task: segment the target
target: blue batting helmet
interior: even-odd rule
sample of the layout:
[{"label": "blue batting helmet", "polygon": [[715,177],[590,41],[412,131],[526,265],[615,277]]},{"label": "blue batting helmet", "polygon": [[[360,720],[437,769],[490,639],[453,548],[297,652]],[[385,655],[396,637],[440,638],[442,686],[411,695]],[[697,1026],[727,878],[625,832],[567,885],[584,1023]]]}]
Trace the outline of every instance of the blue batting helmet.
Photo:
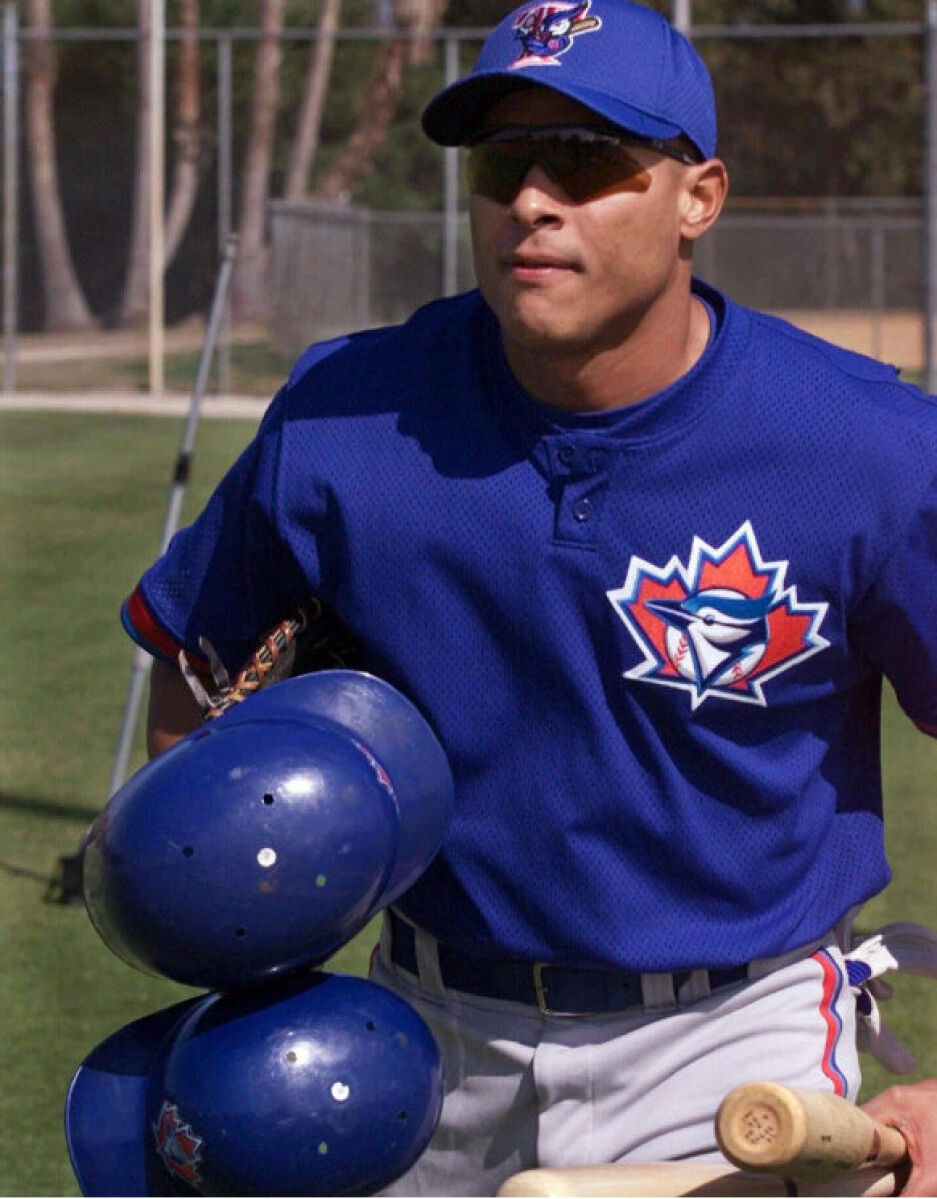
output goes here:
[{"label": "blue batting helmet", "polygon": [[136,773],[114,796],[92,827],[84,855],[84,898],[93,923],[108,946],[131,964],[191,985],[224,990],[323,962],[415,881],[437,853],[451,818],[454,786],[445,756],[431,729],[412,704],[387,683],[364,673],[342,670],[299,676],[266,689],[195,732]]},{"label": "blue batting helmet", "polygon": [[346,1195],[375,1193],[405,1171],[423,1151],[438,1121],[442,1098],[442,1071],[438,1049],[426,1024],[408,1004],[386,989],[363,979],[318,973],[301,979],[283,980],[249,992],[202,996],[136,1021],[107,1039],[85,1060],[73,1078],[66,1103],[65,1120],[69,1155],[83,1195],[199,1195]]}]

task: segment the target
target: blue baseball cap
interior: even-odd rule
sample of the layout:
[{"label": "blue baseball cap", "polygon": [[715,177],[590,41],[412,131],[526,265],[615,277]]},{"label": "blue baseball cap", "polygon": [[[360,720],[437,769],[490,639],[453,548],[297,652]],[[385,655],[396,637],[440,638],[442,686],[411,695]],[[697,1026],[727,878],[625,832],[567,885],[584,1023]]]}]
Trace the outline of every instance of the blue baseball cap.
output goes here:
[{"label": "blue baseball cap", "polygon": [[513,11],[490,33],[471,72],[439,93],[424,110],[421,123],[428,138],[444,146],[462,145],[481,129],[487,108],[507,93],[531,85],[543,86],[572,98],[623,129],[640,136],[669,140],[685,134],[705,159],[716,154],[715,100],[709,71],[690,42],[657,13],[629,0],[537,0]]}]

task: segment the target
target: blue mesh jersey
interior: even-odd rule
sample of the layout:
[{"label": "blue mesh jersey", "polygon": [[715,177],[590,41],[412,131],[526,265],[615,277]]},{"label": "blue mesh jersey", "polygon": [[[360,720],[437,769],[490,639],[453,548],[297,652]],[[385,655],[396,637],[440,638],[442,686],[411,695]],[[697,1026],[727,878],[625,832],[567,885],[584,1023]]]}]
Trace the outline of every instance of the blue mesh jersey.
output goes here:
[{"label": "blue mesh jersey", "polygon": [[408,695],[432,722],[448,753],[457,783],[457,812],[444,852],[399,905],[414,921],[465,952],[649,971],[726,966],[786,951],[825,933],[846,910],[882,889],[890,878],[883,845],[879,751],[880,688],[886,675],[911,719],[937,734],[937,406],[887,367],[829,345],[695,285],[716,316],[710,347],[692,370],[664,392],[617,411],[579,416],[545,407],[524,393],[507,369],[494,318],[476,292],[428,305],[402,326],[350,336],[308,349],[270,407],[255,438],[197,519],[143,577],[123,616],[131,636],[164,656],[208,636],[229,666],[239,665],[262,631],[315,592],[362,637],[370,668]]}]

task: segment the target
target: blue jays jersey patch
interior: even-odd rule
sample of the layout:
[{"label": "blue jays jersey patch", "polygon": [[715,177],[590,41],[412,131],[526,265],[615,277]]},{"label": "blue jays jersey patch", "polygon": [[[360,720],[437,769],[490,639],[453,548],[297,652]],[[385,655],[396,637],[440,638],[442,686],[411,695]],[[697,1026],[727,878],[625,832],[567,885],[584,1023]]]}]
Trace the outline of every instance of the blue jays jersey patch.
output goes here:
[{"label": "blue jays jersey patch", "polygon": [[571,47],[576,36],[601,28],[601,19],[587,15],[591,0],[555,0],[551,3],[542,3],[524,9],[514,20],[513,31],[520,45],[519,57],[509,65],[512,69],[534,66],[560,66],[559,56]]},{"label": "blue jays jersey patch", "polygon": [[694,710],[709,698],[767,706],[763,684],[830,645],[818,632],[828,609],[827,603],[804,603],[798,599],[796,587],[786,585],[787,561],[767,562],[763,560],[751,523],[746,521],[723,545],[714,548],[695,536],[686,565],[675,556],[660,567],[633,556],[623,586],[606,594],[644,656],[640,664],[624,673],[625,678],[688,690]]}]

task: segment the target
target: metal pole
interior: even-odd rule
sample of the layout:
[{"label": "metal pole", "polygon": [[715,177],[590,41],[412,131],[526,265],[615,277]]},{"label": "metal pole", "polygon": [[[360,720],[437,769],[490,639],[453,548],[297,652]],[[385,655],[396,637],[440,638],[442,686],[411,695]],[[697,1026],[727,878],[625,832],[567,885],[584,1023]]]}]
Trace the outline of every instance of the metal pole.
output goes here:
[{"label": "metal pole", "polygon": [[[209,321],[204,340],[184,431],[174,469],[171,489],[160,542],[160,554],[164,553],[178,527],[184,495],[189,478],[202,400],[206,391],[213,353],[218,338],[236,252],[236,237],[229,236],[215,288]],[[108,796],[113,795],[126,779],[138,715],[152,662],[151,656],[140,647],[136,647],[133,656],[130,679],[118,745],[110,776]]]},{"label": "metal pole", "polygon": [[672,23],[677,30],[686,36],[690,36],[692,28],[692,0],[673,0],[673,8]]},{"label": "metal pole", "polygon": [[[442,286],[443,294],[447,296],[455,294],[458,290],[459,152],[457,148],[447,148],[444,152],[444,206],[443,229],[443,273]],[[445,43],[445,82],[447,86],[458,78],[459,68],[459,42],[450,36]]]},{"label": "metal pole", "polygon": [[17,15],[15,3],[5,5],[3,20],[3,172],[3,273],[4,391],[11,395],[16,389],[18,314],[18,155],[19,123],[18,84],[19,80]]},{"label": "metal pole", "polygon": [[[233,116],[232,42],[230,37],[222,37],[217,44],[217,117],[218,159],[217,203],[218,215],[218,257],[223,258],[233,228]],[[230,305],[226,302],[223,314],[218,357],[218,386],[220,394],[229,394],[231,389],[231,320]]]},{"label": "metal pole", "polygon": [[165,222],[164,218],[165,182],[165,0],[151,0],[149,61],[150,71],[149,182],[149,223],[150,235],[149,258],[149,373],[150,393],[159,398],[164,392],[164,312]]},{"label": "metal pole", "polygon": [[884,330],[886,298],[885,293],[885,234],[882,228],[877,225],[871,230],[871,275],[870,284],[872,315],[870,347],[872,356],[880,360],[885,352],[883,334]]},{"label": "metal pole", "polygon": [[925,214],[925,288],[924,341],[925,385],[928,392],[937,393],[937,0],[928,0],[926,12],[925,47],[925,90],[926,96],[924,208]]}]

